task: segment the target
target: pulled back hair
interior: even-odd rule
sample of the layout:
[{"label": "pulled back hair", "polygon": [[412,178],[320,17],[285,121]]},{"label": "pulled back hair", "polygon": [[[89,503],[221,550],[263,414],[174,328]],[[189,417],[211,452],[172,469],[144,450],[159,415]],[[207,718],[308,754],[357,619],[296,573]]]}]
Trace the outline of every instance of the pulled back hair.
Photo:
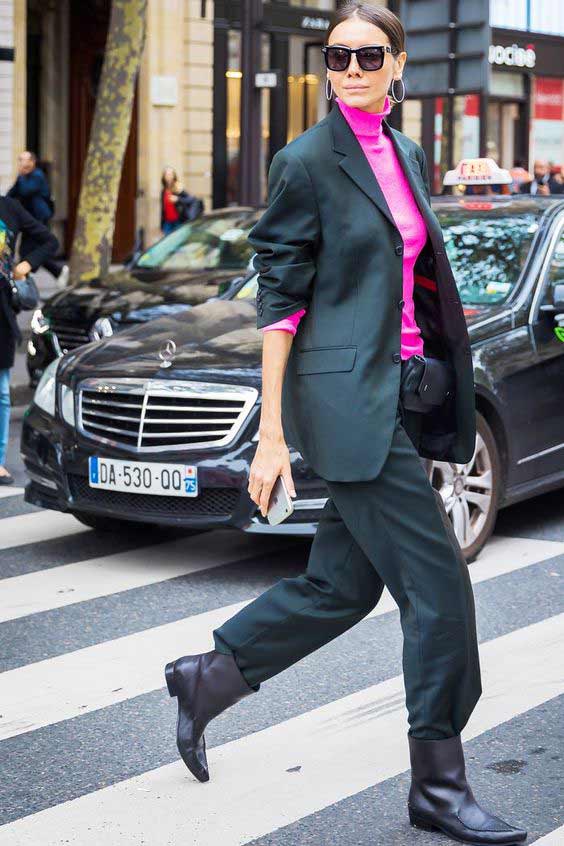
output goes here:
[{"label": "pulled back hair", "polygon": [[389,39],[394,56],[405,50],[405,30],[399,18],[387,8],[353,0],[348,0],[336,9],[330,19],[330,26],[326,34],[326,43],[328,43],[331,32],[338,24],[355,16],[373,24],[385,32]]}]

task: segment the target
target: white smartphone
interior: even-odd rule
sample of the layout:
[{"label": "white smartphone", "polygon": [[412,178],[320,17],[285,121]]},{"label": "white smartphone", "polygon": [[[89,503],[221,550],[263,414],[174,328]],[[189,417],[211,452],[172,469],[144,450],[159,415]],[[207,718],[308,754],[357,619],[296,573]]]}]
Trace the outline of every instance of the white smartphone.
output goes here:
[{"label": "white smartphone", "polygon": [[293,500],[281,475],[279,475],[272,489],[266,517],[271,525],[275,525],[280,523],[293,513],[294,507]]}]

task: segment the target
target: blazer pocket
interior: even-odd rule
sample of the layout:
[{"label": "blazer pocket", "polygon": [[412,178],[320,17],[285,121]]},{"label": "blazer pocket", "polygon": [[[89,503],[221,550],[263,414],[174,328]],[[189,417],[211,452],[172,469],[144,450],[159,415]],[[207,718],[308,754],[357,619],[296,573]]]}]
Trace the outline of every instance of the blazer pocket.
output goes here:
[{"label": "blazer pocket", "polygon": [[297,374],[325,373],[329,372],[350,371],[353,367],[355,361],[357,350],[357,345],[352,346],[330,347],[321,347],[302,350],[297,350]]}]

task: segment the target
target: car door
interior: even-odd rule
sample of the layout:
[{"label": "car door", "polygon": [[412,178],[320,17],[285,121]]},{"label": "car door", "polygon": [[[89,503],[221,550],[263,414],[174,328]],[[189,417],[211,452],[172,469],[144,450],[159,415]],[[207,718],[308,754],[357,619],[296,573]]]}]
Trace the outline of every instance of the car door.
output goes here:
[{"label": "car door", "polygon": [[531,428],[527,440],[527,449],[518,457],[521,478],[530,480],[556,473],[564,473],[564,312],[559,318],[553,304],[555,285],[564,283],[564,216],[560,215],[549,245],[529,314],[529,329],[536,362],[534,382],[521,398],[522,403],[532,403],[531,415],[535,422]]}]

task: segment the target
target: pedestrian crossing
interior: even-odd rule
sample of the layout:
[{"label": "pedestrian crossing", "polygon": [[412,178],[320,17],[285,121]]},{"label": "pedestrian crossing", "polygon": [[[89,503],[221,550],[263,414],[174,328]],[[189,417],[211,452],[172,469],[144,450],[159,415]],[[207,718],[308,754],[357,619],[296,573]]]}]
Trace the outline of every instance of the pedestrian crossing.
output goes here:
[{"label": "pedestrian crossing", "polygon": [[[309,689],[306,705],[274,710],[258,730],[250,718],[277,685],[289,700],[309,681],[300,674],[300,662],[228,712],[229,729],[214,746],[215,728],[208,746],[211,781],[204,786],[195,781],[174,753],[164,761],[149,751],[145,767],[135,774],[113,777],[108,784],[94,778],[88,788],[61,800],[55,785],[39,810],[11,812],[0,827],[0,845],[98,844],[101,838],[127,846],[177,844],[200,846],[247,844],[264,837],[269,844],[333,843],[326,840],[286,839],[288,827],[310,823],[323,811],[402,774],[409,768],[403,682],[397,668],[370,684],[370,663],[363,667],[362,683],[351,693],[337,690],[333,673]],[[242,601],[214,604],[195,614],[189,606],[183,619],[155,625],[153,619],[143,628],[74,650],[70,639],[65,652],[0,673],[0,759],[15,773],[15,755],[40,736],[46,748],[65,735],[81,738],[81,726],[99,714],[97,744],[110,749],[121,707],[130,703],[159,702],[159,718],[145,728],[168,746],[175,730],[176,704],[164,690],[163,663],[179,655],[213,648],[212,631],[256,596],[256,585]],[[564,632],[564,597],[560,586],[564,547],[563,541],[495,536],[469,570],[474,586],[488,590],[478,594],[478,619],[487,620],[480,646],[484,693],[464,733],[465,742],[484,736],[541,706],[550,710],[564,693],[561,655]],[[147,603],[157,601],[159,585],[174,579],[192,580],[207,573],[228,582],[231,565],[252,562],[259,556],[267,571],[269,557],[280,552],[307,560],[308,543],[294,539],[257,537],[220,529],[132,550],[46,567],[0,580],[0,654],[14,626],[32,636],[38,620],[88,608],[105,597],[144,597]],[[47,511],[0,518],[0,546],[2,558],[23,544],[33,544],[29,555],[38,554],[42,543],[88,530],[68,516]],[[375,610],[328,648],[337,651],[361,631],[367,642],[379,644],[378,633],[392,633],[398,653],[401,639],[396,605],[386,592]],[[564,846],[564,830],[555,816],[527,842],[544,846]],[[401,846],[440,844],[446,839],[407,828],[397,833]],[[534,617],[521,613],[534,579],[539,586]],[[507,613],[496,620],[495,596],[508,595]],[[99,604],[99,627],[104,627],[105,606]],[[370,660],[384,660],[382,650]],[[346,842],[355,843],[353,830]]]},{"label": "pedestrian crossing", "polygon": [[19,496],[23,495],[24,489],[20,487],[16,487],[15,485],[8,487],[0,487],[0,499],[12,497]]},{"label": "pedestrian crossing", "polygon": [[6,550],[29,544],[35,544],[59,538],[72,536],[89,530],[77,521],[72,515],[56,512],[49,512],[49,520],[45,520],[45,511],[38,511],[28,514],[24,514],[0,519],[0,551]]}]

